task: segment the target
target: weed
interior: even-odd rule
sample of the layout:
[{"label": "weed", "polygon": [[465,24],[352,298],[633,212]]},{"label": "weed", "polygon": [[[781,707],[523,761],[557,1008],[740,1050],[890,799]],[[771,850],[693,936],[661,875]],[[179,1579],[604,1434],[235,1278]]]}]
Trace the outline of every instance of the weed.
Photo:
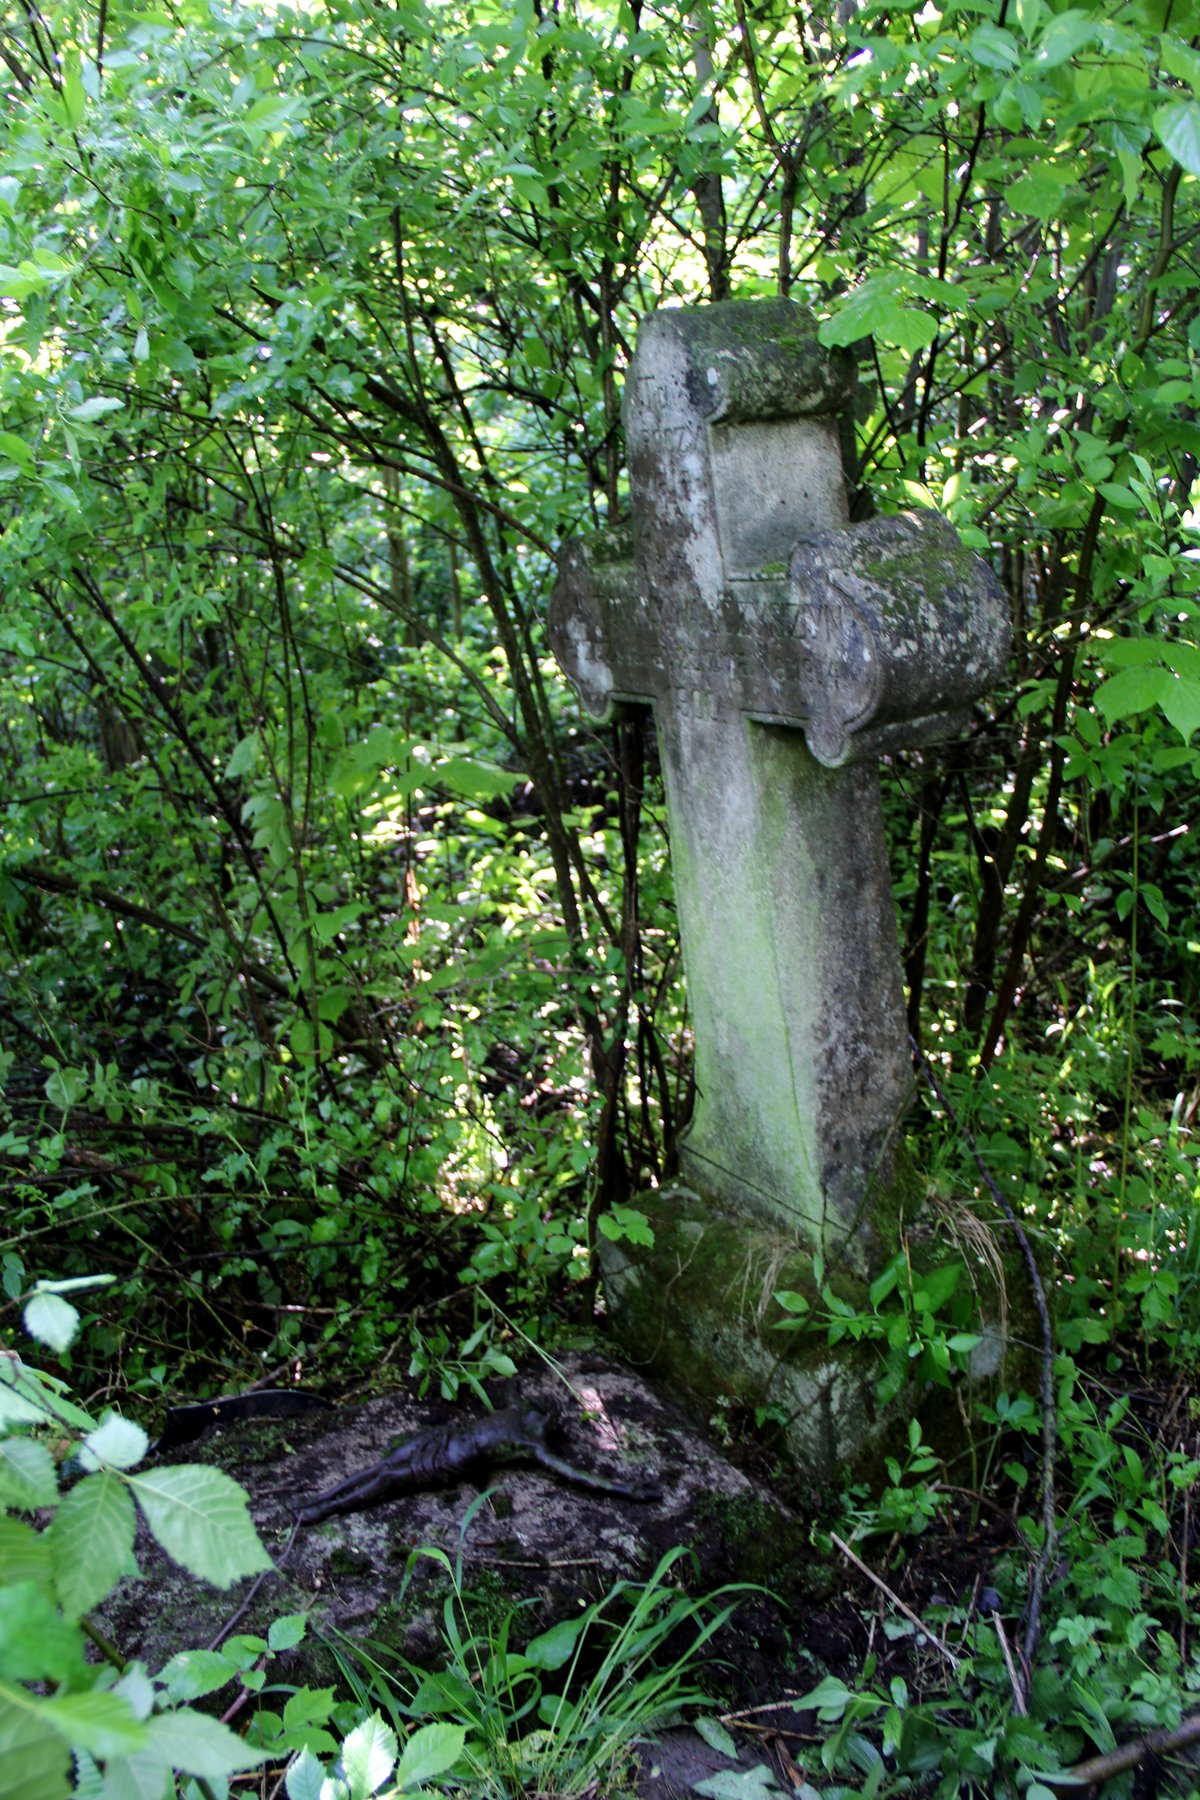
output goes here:
[{"label": "weed", "polygon": [[[525,1607],[519,1604],[481,1623],[463,1583],[461,1546],[454,1561],[441,1548],[420,1548],[410,1557],[410,1571],[422,1557],[441,1566],[451,1585],[441,1613],[445,1666],[433,1674],[401,1659],[387,1662],[376,1648],[343,1642],[335,1652],[359,1709],[388,1717],[398,1733],[436,1723],[459,1731],[462,1750],[441,1778],[446,1787],[467,1790],[479,1800],[516,1800],[527,1794],[565,1797],[613,1790],[632,1768],[639,1741],[706,1702],[696,1674],[703,1653],[749,1587],[729,1586],[695,1600],[678,1585],[677,1571],[689,1554],[679,1547],[666,1554],[647,1582],[619,1581],[599,1602],[533,1636],[517,1651]],[[464,1534],[476,1509],[464,1520]]]}]

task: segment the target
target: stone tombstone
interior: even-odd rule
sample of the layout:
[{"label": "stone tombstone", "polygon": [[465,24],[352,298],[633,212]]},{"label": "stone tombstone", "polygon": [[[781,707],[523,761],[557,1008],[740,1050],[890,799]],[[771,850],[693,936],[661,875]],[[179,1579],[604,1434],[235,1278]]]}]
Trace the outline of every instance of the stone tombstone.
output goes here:
[{"label": "stone tombstone", "polygon": [[852,359],[821,349],[810,314],[777,299],[658,311],[643,321],[624,393],[633,525],[566,546],[549,612],[550,643],[588,713],[601,722],[628,704],[653,708],[666,786],[674,879],[695,1043],[696,1109],[680,1148],[681,1184],[645,1200],[656,1232],[653,1252],[607,1247],[604,1280],[619,1337],[693,1388],[781,1405],[793,1414],[792,1450],[806,1462],[837,1462],[865,1436],[866,1387],[834,1366],[780,1373],[781,1334],[770,1335],[770,1291],[803,1284],[805,1258],[868,1279],[897,1247],[898,1129],[912,1085],[894,904],[883,831],[878,755],[953,734],[1003,667],[1010,639],[1004,593],[992,572],[936,514],[848,523],[836,419],[853,394]]}]

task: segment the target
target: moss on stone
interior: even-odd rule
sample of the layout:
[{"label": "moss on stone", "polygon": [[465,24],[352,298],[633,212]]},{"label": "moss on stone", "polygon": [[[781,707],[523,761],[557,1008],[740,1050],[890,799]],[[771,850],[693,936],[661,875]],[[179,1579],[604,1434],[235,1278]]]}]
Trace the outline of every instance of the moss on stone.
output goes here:
[{"label": "moss on stone", "polygon": [[801,1594],[813,1601],[825,1600],[835,1587],[834,1570],[814,1557],[807,1529],[791,1516],[764,1502],[759,1496],[751,1493],[734,1497],[717,1493],[703,1498],[697,1506],[697,1527],[710,1526],[718,1533],[730,1572],[729,1579],[760,1586],[788,1598]]}]

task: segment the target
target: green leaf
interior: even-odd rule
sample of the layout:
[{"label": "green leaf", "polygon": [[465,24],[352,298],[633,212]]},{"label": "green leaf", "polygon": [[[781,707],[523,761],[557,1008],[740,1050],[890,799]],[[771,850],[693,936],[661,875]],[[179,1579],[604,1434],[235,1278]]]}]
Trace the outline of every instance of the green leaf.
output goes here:
[{"label": "green leaf", "polygon": [[337,1705],[336,1691],[332,1688],[313,1689],[302,1687],[290,1694],[284,1706],[283,1719],[286,1727],[295,1727],[326,1723]]},{"label": "green leaf", "polygon": [[718,1718],[697,1718],[694,1722],[694,1728],[703,1741],[719,1753],[736,1761],[738,1757],[737,1745],[729,1732]]},{"label": "green leaf", "polygon": [[[347,1735],[342,1750],[342,1764],[353,1793],[362,1796],[370,1795],[386,1781],[395,1765],[398,1745],[396,1735],[377,1712]],[[435,1725],[424,1727],[424,1731],[450,1730],[455,1728]]]},{"label": "green leaf", "polygon": [[0,1515],[0,1585],[15,1585],[26,1582],[49,1587],[52,1582],[52,1567],[47,1534],[22,1521]]},{"label": "green leaf", "polygon": [[1106,480],[1099,483],[1099,489],[1108,501],[1120,510],[1131,512],[1140,511],[1142,502],[1136,494],[1123,484]]},{"label": "green leaf", "polygon": [[7,1371],[7,1357],[0,1357],[0,1426],[46,1426],[54,1417],[39,1395],[34,1399],[33,1393],[17,1393]]},{"label": "green leaf", "polygon": [[1035,59],[1036,67],[1040,70],[1056,67],[1071,59],[1096,37],[1097,23],[1095,16],[1077,8],[1072,8],[1050,19],[1041,37]]},{"label": "green leaf", "polygon": [[55,1384],[50,1380],[11,1355],[0,1357],[0,1425],[32,1423],[65,1423],[86,1430],[94,1426],[95,1421],[55,1391]]},{"label": "green leaf", "polygon": [[67,66],[62,73],[59,94],[64,113],[72,131],[77,131],[84,125],[86,114],[87,96],[77,67]]},{"label": "green leaf", "polygon": [[75,1307],[57,1295],[35,1293],[25,1305],[22,1316],[26,1329],[30,1335],[60,1354],[68,1349],[77,1334],[79,1326],[79,1314]]},{"label": "green leaf", "polygon": [[69,1774],[71,1760],[69,1748],[24,1690],[0,1687],[0,1800],[65,1800],[71,1789]]},{"label": "green leaf", "polygon": [[64,1496],[47,1533],[60,1605],[69,1617],[78,1617],[100,1602],[123,1576],[138,1573],[133,1551],[135,1524],[133,1502],[121,1477],[104,1473],[87,1475]]},{"label": "green leaf", "polygon": [[1069,168],[1043,162],[1009,182],[1005,190],[1005,200],[1012,209],[1043,220],[1049,220],[1057,216],[1063,206],[1064,194],[1072,179],[1072,173]]},{"label": "green leaf", "polygon": [[900,1265],[898,1259],[893,1258],[869,1288],[869,1297],[872,1308],[878,1309],[884,1299],[897,1288],[900,1276]]},{"label": "green leaf", "polygon": [[971,33],[967,43],[968,53],[976,63],[984,67],[1006,72],[1017,66],[1020,60],[1020,51],[1014,36],[1002,27],[989,23],[984,23]]},{"label": "green leaf", "polygon": [[819,327],[819,340],[828,347],[851,345],[867,337],[874,337],[910,354],[932,343],[939,334],[939,323],[932,311],[919,310],[897,299],[895,277],[875,277],[864,282],[838,311]]},{"label": "green leaf", "polygon": [[77,1103],[86,1093],[90,1084],[86,1070],[64,1066],[55,1070],[47,1079],[44,1085],[47,1096],[53,1105],[67,1111]]},{"label": "green leaf", "polygon": [[268,1643],[271,1650],[277,1652],[297,1646],[304,1639],[307,1628],[307,1621],[304,1614],[283,1615],[273,1621],[268,1630]]},{"label": "green leaf", "polygon": [[922,1275],[914,1295],[916,1304],[933,1313],[939,1311],[955,1291],[963,1271],[963,1264],[951,1261]]},{"label": "green leaf", "polygon": [[419,1786],[445,1773],[460,1759],[467,1735],[461,1726],[438,1722],[422,1726],[406,1740],[396,1773],[396,1782],[401,1789]]},{"label": "green leaf", "polygon": [[560,1621],[548,1630],[531,1640],[524,1652],[525,1660],[534,1668],[551,1671],[561,1668],[572,1655],[582,1632],[586,1627],[587,1621],[585,1616]]},{"label": "green leaf", "polygon": [[147,1746],[127,1757],[109,1759],[104,1772],[103,1800],[175,1800],[177,1789],[173,1777],[158,1751],[152,1746]]},{"label": "green leaf", "polygon": [[526,779],[524,775],[478,759],[451,757],[440,762],[434,767],[433,776],[437,783],[464,797],[491,798],[510,791],[517,783]]},{"label": "green leaf", "polygon": [[313,935],[319,945],[324,947],[368,912],[368,908],[363,902],[350,902],[329,912],[318,915],[312,922]]},{"label": "green leaf", "polygon": [[43,1701],[40,1713],[72,1747],[82,1748],[94,1756],[103,1758],[125,1756],[147,1742],[148,1726],[136,1719],[126,1700],[114,1693],[89,1691]]},{"label": "green leaf", "polygon": [[50,285],[55,277],[50,272],[40,269],[31,262],[25,261],[18,267],[0,264],[0,296],[18,300],[24,299]]},{"label": "green leaf", "polygon": [[818,1710],[823,1722],[835,1722],[841,1718],[846,1708],[854,1699],[853,1693],[839,1677],[828,1675],[815,1687],[802,1696],[792,1701],[793,1709],[797,1711]]},{"label": "green leaf", "polygon": [[652,1247],[655,1241],[653,1228],[644,1213],[634,1207],[618,1204],[598,1218],[598,1230],[610,1241],[626,1240],[647,1247]]},{"label": "green leaf", "polygon": [[1200,728],[1200,683],[1177,676],[1163,692],[1160,702],[1165,717],[1179,731],[1185,742],[1189,742],[1192,734]]},{"label": "green leaf", "polygon": [[31,473],[34,467],[34,458],[32,450],[25,440],[10,431],[0,431],[0,453],[25,473]]},{"label": "green leaf", "polygon": [[1185,171],[1194,176],[1200,176],[1200,101],[1184,100],[1163,105],[1156,110],[1153,120],[1155,131],[1164,148]]},{"label": "green leaf", "polygon": [[238,778],[251,770],[258,760],[261,748],[261,734],[257,731],[252,731],[239,740],[229,758],[224,771],[225,778],[230,780]]},{"label": "green leaf", "polygon": [[783,1791],[776,1783],[769,1766],[760,1764],[748,1769],[722,1771],[693,1784],[693,1791],[705,1800],[783,1800]]},{"label": "green leaf", "polygon": [[304,103],[301,98],[275,93],[265,95],[253,104],[243,116],[242,121],[244,126],[271,132],[281,129],[294,118],[304,113]]},{"label": "green leaf", "polygon": [[124,1469],[134,1466],[144,1458],[149,1442],[147,1434],[138,1424],[111,1412],[101,1421],[100,1425],[85,1438],[80,1454],[84,1467],[92,1469],[102,1466]]},{"label": "green leaf", "polygon": [[323,1793],[325,1777],[322,1765],[308,1748],[303,1748],[289,1765],[285,1776],[285,1786],[289,1800],[323,1800]]},{"label": "green leaf", "polygon": [[0,1503],[24,1510],[32,1510],[53,1504],[59,1495],[55,1467],[49,1452],[43,1444],[25,1438],[13,1438],[0,1441]]},{"label": "green leaf", "polygon": [[1192,86],[1194,91],[1200,92],[1200,54],[1185,42],[1164,32],[1159,39],[1159,50],[1163,66],[1170,74]]},{"label": "green leaf", "polygon": [[180,1708],[172,1712],[157,1715],[148,1722],[150,1746],[167,1767],[210,1780],[219,1780],[238,1772],[259,1766],[270,1759],[268,1751],[252,1748],[221,1722],[190,1708]]},{"label": "green leaf", "polygon": [[1122,669],[1102,683],[1095,693],[1094,704],[1103,717],[1111,723],[1152,707],[1164,705],[1175,683],[1175,677],[1158,663]]},{"label": "green leaf", "polygon": [[82,1640],[77,1629],[60,1616],[47,1590],[31,1581],[0,1589],[0,1680],[66,1682],[79,1675],[84,1666]]},{"label": "green leaf", "polygon": [[199,1465],[176,1465],[129,1477],[129,1484],[155,1538],[173,1558],[192,1573],[223,1588],[245,1576],[273,1566],[248,1514],[245,1491],[224,1472]]},{"label": "green leaf", "polygon": [[234,1664],[219,1651],[197,1650],[179,1652],[166,1663],[158,1678],[164,1685],[168,1698],[175,1702],[198,1699],[218,1691],[236,1677],[237,1670]]},{"label": "green leaf", "polygon": [[83,423],[94,422],[108,414],[124,407],[124,400],[115,396],[95,396],[68,408],[66,416],[75,421]]}]

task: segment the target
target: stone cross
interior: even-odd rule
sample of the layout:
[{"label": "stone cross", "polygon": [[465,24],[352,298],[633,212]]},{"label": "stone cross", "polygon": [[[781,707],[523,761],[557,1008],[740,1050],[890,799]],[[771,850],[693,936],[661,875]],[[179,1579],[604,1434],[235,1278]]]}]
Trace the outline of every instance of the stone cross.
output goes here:
[{"label": "stone cross", "polygon": [[666,785],[673,871],[694,1034],[697,1107],[680,1149],[683,1180],[730,1216],[757,1221],[860,1273],[879,1265],[876,1197],[892,1182],[897,1129],[911,1085],[895,912],[883,831],[878,756],[959,730],[974,700],[999,676],[1009,647],[1006,603],[996,576],[933,513],[849,525],[835,419],[853,395],[851,359],[821,350],[810,315],[787,300],[658,311],[643,322],[624,394],[633,527],[568,545],[550,608],[550,643],[590,714],[603,721],[624,703],[653,707]]}]

